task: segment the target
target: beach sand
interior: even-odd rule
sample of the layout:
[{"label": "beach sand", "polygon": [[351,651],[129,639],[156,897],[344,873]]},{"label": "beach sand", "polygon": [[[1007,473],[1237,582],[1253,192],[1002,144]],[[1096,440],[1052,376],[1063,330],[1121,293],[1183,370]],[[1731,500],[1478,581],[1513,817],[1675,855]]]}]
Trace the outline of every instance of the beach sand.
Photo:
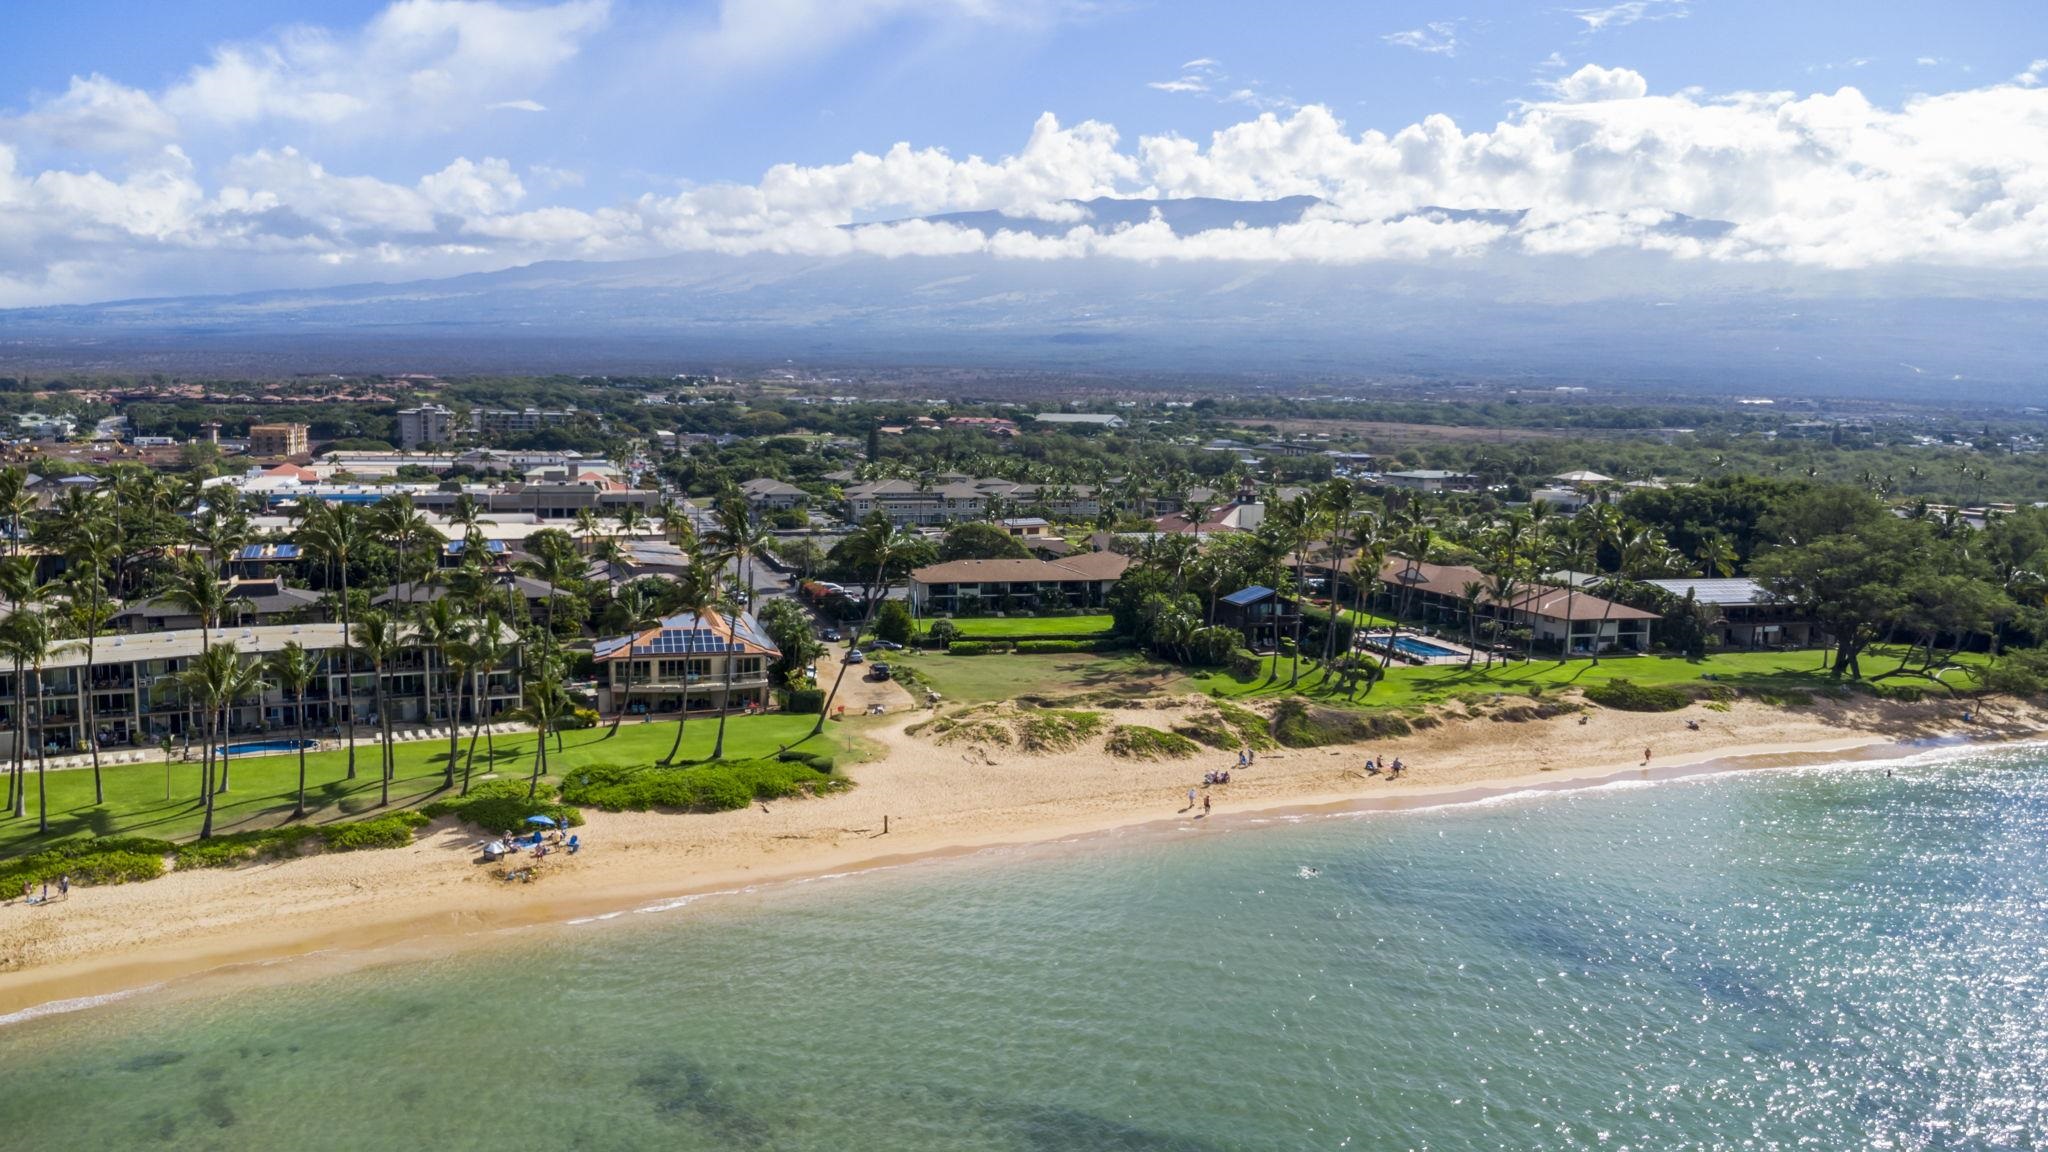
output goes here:
[{"label": "beach sand", "polygon": [[[885,754],[846,771],[858,786],[840,794],[708,815],[588,812],[579,856],[550,856],[539,883],[508,884],[476,861],[477,832],[439,821],[407,849],[318,856],[233,869],[182,872],[137,885],[75,889],[68,901],[46,907],[0,905],[0,1016],[49,1002],[107,994],[230,965],[332,950],[363,950],[425,940],[437,947],[508,939],[499,929],[617,912],[661,899],[1164,821],[1188,822],[1187,793],[1209,769],[1234,769],[1233,783],[1210,789],[1215,819],[1283,808],[1422,805],[1516,789],[1660,773],[1709,762],[1800,763],[1880,751],[1903,741],[1950,737],[1987,740],[2032,736],[2045,728],[2041,714],[2007,707],[1964,727],[1957,703],[1887,704],[1859,698],[1788,710],[1750,703],[1650,715],[1590,709],[1583,715],[1516,722],[1444,712],[1438,727],[1369,745],[1261,752],[1253,769],[1234,771],[1235,753],[1205,750],[1191,759],[1143,763],[1109,756],[1096,738],[1075,751],[1033,756],[1007,749],[939,744],[904,730],[932,713],[903,709],[878,719],[850,721]],[[1164,728],[1188,709],[1187,699],[1109,713],[1111,721]],[[1400,780],[1368,777],[1360,769],[1369,755],[1402,759],[1409,769]],[[1653,753],[1649,772],[1640,767],[1646,744]]]}]

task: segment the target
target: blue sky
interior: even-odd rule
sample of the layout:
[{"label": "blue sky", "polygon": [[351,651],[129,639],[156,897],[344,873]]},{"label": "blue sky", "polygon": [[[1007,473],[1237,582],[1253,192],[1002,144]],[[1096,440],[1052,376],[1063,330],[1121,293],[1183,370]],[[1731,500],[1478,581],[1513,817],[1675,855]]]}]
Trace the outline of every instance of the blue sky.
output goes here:
[{"label": "blue sky", "polygon": [[[1622,128],[1646,157],[1728,132],[1713,108],[1758,92],[1806,102],[1853,87],[1864,141],[1911,136],[1912,159],[1953,174],[1982,168],[1986,155],[1947,156],[1944,124],[2010,115],[2022,134],[1974,142],[1994,158],[2034,147],[2032,95],[2048,75],[2048,16],[2040,5],[1634,0],[1561,5],[1094,0],[633,0],[318,2],[10,2],[0,65],[0,204],[31,223],[0,234],[0,306],[74,299],[110,292],[244,286],[462,270],[554,255],[613,257],[717,244],[741,233],[802,249],[825,227],[957,207],[1042,212],[1065,193],[1191,194],[1315,192],[1354,225],[1404,208],[1374,159],[1340,156],[1345,142],[1449,118],[1466,135],[1540,126],[1551,154],[1576,150],[1593,124]],[[1759,171],[1735,167],[1662,174],[1631,194],[1578,205],[1607,215],[1712,208],[1801,260],[1817,239],[1783,223],[1828,197],[1806,192],[1752,205],[1738,185]],[[1267,115],[1309,143],[1263,140],[1264,162],[1299,166],[1293,182],[1206,170],[1193,178],[1150,155],[1144,141],[1212,142]],[[1412,202],[1532,209],[1544,186],[1488,181],[1488,141],[1441,146],[1435,163],[1461,166]],[[1982,106],[1908,123],[1904,112],[1927,98],[1989,92]],[[916,153],[878,179],[839,167],[901,141]],[[1929,209],[1930,227],[1983,205],[1986,191],[1965,189]],[[994,174],[949,166],[968,157],[1015,158],[1037,137],[1043,154]],[[2025,192],[1999,219],[2031,217],[2033,185],[2017,171],[1994,194]],[[1826,145],[1838,106],[1814,101],[1798,119]],[[1899,152],[1874,143],[1842,150],[1838,175]],[[1922,258],[1925,253],[1848,253],[1835,244],[1819,260]],[[1779,185],[1797,142],[1779,142],[1768,179]],[[1472,238],[1440,236],[1417,251],[1457,249]],[[1895,212],[1894,195],[1839,194]],[[1928,172],[1900,170],[1900,188],[1928,182]],[[1773,105],[1748,109],[1766,131]]]}]

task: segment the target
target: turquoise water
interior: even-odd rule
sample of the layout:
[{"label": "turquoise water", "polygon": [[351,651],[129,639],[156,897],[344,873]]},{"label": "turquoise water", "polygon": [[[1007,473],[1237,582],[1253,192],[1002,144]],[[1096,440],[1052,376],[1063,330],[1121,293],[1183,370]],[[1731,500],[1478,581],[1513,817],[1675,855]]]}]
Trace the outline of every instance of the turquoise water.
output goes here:
[{"label": "turquoise water", "polygon": [[532,932],[512,946],[250,987],[153,995],[0,1028],[0,1141],[19,1149],[547,1148],[1004,1150],[2029,1148],[2048,1124],[2048,758],[2012,749],[1884,766],[1745,773],[1423,812],[1216,826],[978,856]]}]

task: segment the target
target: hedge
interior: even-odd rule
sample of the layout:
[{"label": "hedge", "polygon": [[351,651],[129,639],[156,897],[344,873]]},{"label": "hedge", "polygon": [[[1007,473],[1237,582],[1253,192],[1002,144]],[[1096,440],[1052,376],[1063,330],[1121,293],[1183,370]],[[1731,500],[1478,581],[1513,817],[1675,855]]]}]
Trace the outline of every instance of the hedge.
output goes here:
[{"label": "hedge", "polygon": [[320,829],[320,836],[327,851],[340,852],[368,849],[404,847],[412,843],[414,830],[430,822],[428,817],[419,811],[405,810],[367,820],[326,826]]},{"label": "hedge", "polygon": [[1014,651],[1019,654],[1089,653],[1122,650],[1131,646],[1131,640],[1121,637],[1091,639],[1049,639],[1021,640],[1015,643]]},{"label": "hedge", "polygon": [[951,655],[971,656],[1006,653],[1010,650],[1010,644],[1003,642],[971,641],[955,641],[946,648]]},{"label": "hedge", "polygon": [[107,837],[58,845],[0,865],[0,897],[12,898],[24,884],[54,883],[61,877],[69,874],[74,884],[105,884],[154,879],[164,873],[164,859],[178,848],[168,841],[137,837]]},{"label": "hedge", "polygon": [[831,774],[835,769],[835,761],[831,756],[820,753],[805,752],[792,749],[785,749],[777,754],[775,759],[782,762],[802,764],[824,774]]},{"label": "hedge", "polygon": [[846,783],[802,763],[778,760],[734,760],[682,768],[629,769],[598,764],[572,771],[564,781],[563,796],[566,802],[613,811],[662,809],[684,811],[720,811],[744,808],[756,800],[785,798],[811,792],[835,791]]},{"label": "hedge", "polygon": [[1666,712],[1679,710],[1691,703],[1691,695],[1679,687],[1660,685],[1639,685],[1627,679],[1618,678],[1605,684],[1594,685],[1584,690],[1586,699],[1611,709],[1636,712]]},{"label": "hedge", "polygon": [[476,785],[467,796],[448,797],[424,805],[419,811],[431,819],[451,814],[471,825],[495,833],[507,833],[522,830],[530,816],[547,816],[562,826],[577,826],[583,823],[582,813],[574,807],[554,802],[554,791],[547,788],[530,800],[527,796],[529,785],[526,781],[507,778],[484,781]]},{"label": "hedge", "polygon": [[790,690],[786,693],[784,707],[785,711],[798,714],[815,714],[822,710],[826,695],[824,689],[812,688]]}]

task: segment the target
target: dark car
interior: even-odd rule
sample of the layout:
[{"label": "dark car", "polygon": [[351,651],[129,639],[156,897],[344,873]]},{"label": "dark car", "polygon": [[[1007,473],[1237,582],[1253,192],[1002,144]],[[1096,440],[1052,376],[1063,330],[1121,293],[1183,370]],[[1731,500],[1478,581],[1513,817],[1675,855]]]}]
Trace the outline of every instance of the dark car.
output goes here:
[{"label": "dark car", "polygon": [[838,629],[832,628],[826,628],[820,634],[821,639],[827,642],[836,642],[841,639],[841,635]]},{"label": "dark car", "polygon": [[872,680],[887,680],[891,678],[891,668],[888,663],[877,661],[869,666],[866,678]]},{"label": "dark car", "polygon": [[875,640],[869,645],[870,649],[890,651],[899,650],[903,648],[902,644],[885,640]]}]

